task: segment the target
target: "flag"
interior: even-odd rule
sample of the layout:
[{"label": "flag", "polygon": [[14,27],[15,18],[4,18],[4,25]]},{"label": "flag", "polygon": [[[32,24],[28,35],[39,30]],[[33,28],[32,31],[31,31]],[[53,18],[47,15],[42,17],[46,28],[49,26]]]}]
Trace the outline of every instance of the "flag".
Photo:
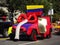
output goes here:
[{"label": "flag", "polygon": [[26,8],[27,10],[26,11],[28,15],[35,13],[37,16],[44,14],[43,13],[44,8],[43,10],[44,6],[42,5],[27,5]]}]

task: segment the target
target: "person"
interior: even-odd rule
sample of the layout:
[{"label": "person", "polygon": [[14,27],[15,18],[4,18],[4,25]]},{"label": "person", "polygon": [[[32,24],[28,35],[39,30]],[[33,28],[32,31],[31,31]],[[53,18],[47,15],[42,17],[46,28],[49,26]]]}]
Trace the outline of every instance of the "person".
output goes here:
[{"label": "person", "polygon": [[13,20],[14,24],[17,23],[17,19],[21,13],[21,11],[19,10],[14,10],[13,15]]},{"label": "person", "polygon": [[60,18],[58,21],[58,25],[60,25]]},{"label": "person", "polygon": [[[12,25],[17,23],[17,19],[21,13],[21,11],[19,10],[14,10],[14,12],[12,13],[10,13],[9,19],[11,20],[12,24]],[[9,36],[12,32],[12,26],[10,26],[8,30],[8,34]]]}]

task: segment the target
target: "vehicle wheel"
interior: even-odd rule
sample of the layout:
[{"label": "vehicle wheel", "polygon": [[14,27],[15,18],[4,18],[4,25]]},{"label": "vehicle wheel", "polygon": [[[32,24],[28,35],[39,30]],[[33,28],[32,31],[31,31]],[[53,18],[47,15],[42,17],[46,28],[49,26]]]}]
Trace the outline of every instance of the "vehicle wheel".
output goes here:
[{"label": "vehicle wheel", "polygon": [[34,30],[33,30],[31,35],[30,38],[32,41],[36,41],[37,39],[36,35],[37,35],[36,31]]},{"label": "vehicle wheel", "polygon": [[3,31],[3,37],[8,37],[8,31],[7,30],[9,29],[5,28]]},{"label": "vehicle wheel", "polygon": [[48,39],[51,38],[50,34],[49,36],[48,34],[46,38]]},{"label": "vehicle wheel", "polygon": [[46,36],[47,39],[51,38],[51,31],[50,34]]},{"label": "vehicle wheel", "polygon": [[45,39],[44,34],[41,34],[40,40],[41,38],[41,40]]},{"label": "vehicle wheel", "polygon": [[12,33],[9,35],[10,39],[10,40],[14,40],[15,35]]},{"label": "vehicle wheel", "polygon": [[50,30],[51,33],[53,31],[51,27]]}]

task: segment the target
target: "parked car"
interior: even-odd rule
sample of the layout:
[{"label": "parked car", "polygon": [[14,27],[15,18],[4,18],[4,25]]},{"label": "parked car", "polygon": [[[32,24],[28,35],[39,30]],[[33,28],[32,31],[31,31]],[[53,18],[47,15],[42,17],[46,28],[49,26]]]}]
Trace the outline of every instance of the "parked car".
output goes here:
[{"label": "parked car", "polygon": [[55,34],[60,34],[60,24],[56,23],[53,23],[54,33]]},{"label": "parked car", "polygon": [[0,7],[0,34],[4,35],[2,36],[4,37],[8,37],[8,35],[7,31],[10,26],[12,26],[12,22],[9,20],[9,16],[8,13],[7,15],[8,11],[7,7]]}]

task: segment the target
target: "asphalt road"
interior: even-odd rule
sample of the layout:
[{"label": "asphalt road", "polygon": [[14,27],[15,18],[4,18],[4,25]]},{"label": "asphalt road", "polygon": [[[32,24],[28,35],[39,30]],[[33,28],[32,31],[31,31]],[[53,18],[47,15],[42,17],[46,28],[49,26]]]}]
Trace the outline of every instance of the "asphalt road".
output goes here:
[{"label": "asphalt road", "polygon": [[34,41],[20,41],[14,42],[16,41],[9,40],[9,38],[4,38],[0,37],[0,45],[60,45],[60,35],[51,35],[53,36],[49,39],[40,40]]}]

